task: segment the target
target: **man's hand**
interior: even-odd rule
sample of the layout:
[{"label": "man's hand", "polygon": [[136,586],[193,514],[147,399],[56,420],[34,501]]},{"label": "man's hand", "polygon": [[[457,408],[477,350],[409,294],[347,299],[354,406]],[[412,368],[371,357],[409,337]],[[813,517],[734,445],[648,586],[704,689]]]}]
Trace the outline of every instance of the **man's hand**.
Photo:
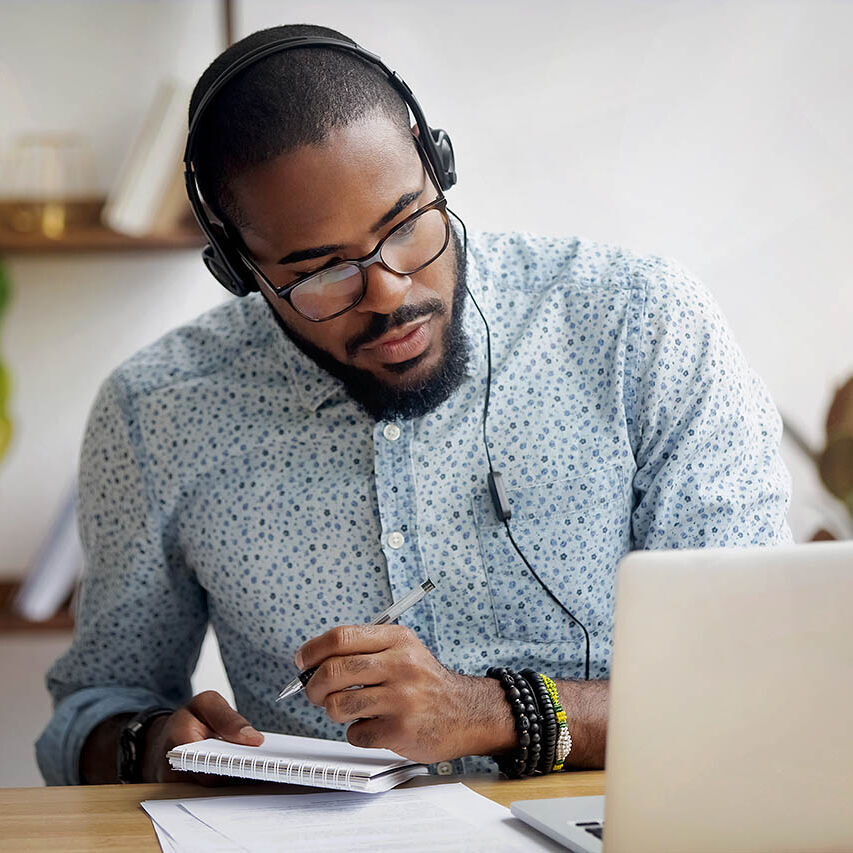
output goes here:
[{"label": "man's hand", "polygon": [[385,747],[417,762],[431,763],[467,755],[492,754],[513,749],[516,740],[512,715],[499,683],[493,679],[473,677],[452,672],[439,663],[410,629],[399,625],[339,626],[304,644],[295,657],[299,670],[319,666],[305,689],[311,703],[325,708],[332,721],[349,724],[348,741],[360,747]]},{"label": "man's hand", "polygon": [[145,732],[145,750],[143,762],[143,781],[150,782],[175,781],[194,782],[206,785],[236,784],[238,780],[229,777],[172,770],[165,754],[175,746],[212,737],[219,737],[233,743],[255,746],[262,744],[263,736],[241,715],[235,711],[221,695],[214,691],[206,691],[196,696],[184,707],[169,715],[156,718]]}]

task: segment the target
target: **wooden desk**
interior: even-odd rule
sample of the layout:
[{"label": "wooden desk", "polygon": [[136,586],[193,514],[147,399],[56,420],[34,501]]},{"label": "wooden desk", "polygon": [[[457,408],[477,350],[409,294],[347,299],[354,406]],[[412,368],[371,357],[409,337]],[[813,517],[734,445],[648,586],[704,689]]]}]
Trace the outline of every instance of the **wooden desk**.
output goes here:
[{"label": "wooden desk", "polygon": [[[141,800],[258,793],[305,793],[307,789],[281,785],[267,785],[221,788],[209,788],[182,783],[0,789],[0,851],[149,851],[153,853],[160,850],[150,820],[138,804]],[[523,781],[461,779],[475,791],[506,807],[513,800],[568,796],[604,794],[604,772],[578,772],[557,774]],[[405,784],[440,784],[444,781],[460,781],[459,777],[423,777]]]}]

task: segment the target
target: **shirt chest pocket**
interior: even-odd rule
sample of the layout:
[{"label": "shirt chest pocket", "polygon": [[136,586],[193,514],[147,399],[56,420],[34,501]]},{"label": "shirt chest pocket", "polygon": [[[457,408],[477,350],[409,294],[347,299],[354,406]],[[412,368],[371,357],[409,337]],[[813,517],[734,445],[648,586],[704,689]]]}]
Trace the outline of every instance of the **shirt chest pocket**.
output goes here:
[{"label": "shirt chest pocket", "polygon": [[[628,548],[628,527],[630,516],[618,468],[608,468],[578,477],[507,492],[513,515],[508,524],[516,543],[551,593],[588,628],[591,636],[607,630],[612,616],[614,572],[618,561]],[[545,643],[575,643],[582,633],[565,612],[549,597],[513,547],[503,523],[498,520],[489,495],[472,498],[481,552],[499,636],[509,639]]]}]

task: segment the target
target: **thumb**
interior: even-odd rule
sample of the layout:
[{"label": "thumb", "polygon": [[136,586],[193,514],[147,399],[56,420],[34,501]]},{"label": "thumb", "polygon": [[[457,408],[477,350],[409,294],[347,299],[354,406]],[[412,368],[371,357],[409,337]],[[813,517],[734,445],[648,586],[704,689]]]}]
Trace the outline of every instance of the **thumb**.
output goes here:
[{"label": "thumb", "polygon": [[231,707],[221,695],[214,691],[207,691],[195,697],[189,704],[188,709],[203,722],[215,735],[231,742],[255,746],[259,746],[264,740],[263,735],[252,726],[244,717]]}]

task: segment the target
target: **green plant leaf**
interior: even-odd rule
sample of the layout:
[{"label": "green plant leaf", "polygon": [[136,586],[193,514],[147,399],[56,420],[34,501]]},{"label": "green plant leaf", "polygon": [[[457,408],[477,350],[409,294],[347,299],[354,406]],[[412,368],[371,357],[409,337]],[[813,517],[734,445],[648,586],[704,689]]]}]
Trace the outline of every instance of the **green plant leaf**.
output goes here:
[{"label": "green plant leaf", "polygon": [[11,299],[11,283],[7,273],[1,262],[0,264],[0,319]]},{"label": "green plant leaf", "polygon": [[0,414],[0,459],[1,461],[11,441],[12,431],[12,423],[8,418]]}]

